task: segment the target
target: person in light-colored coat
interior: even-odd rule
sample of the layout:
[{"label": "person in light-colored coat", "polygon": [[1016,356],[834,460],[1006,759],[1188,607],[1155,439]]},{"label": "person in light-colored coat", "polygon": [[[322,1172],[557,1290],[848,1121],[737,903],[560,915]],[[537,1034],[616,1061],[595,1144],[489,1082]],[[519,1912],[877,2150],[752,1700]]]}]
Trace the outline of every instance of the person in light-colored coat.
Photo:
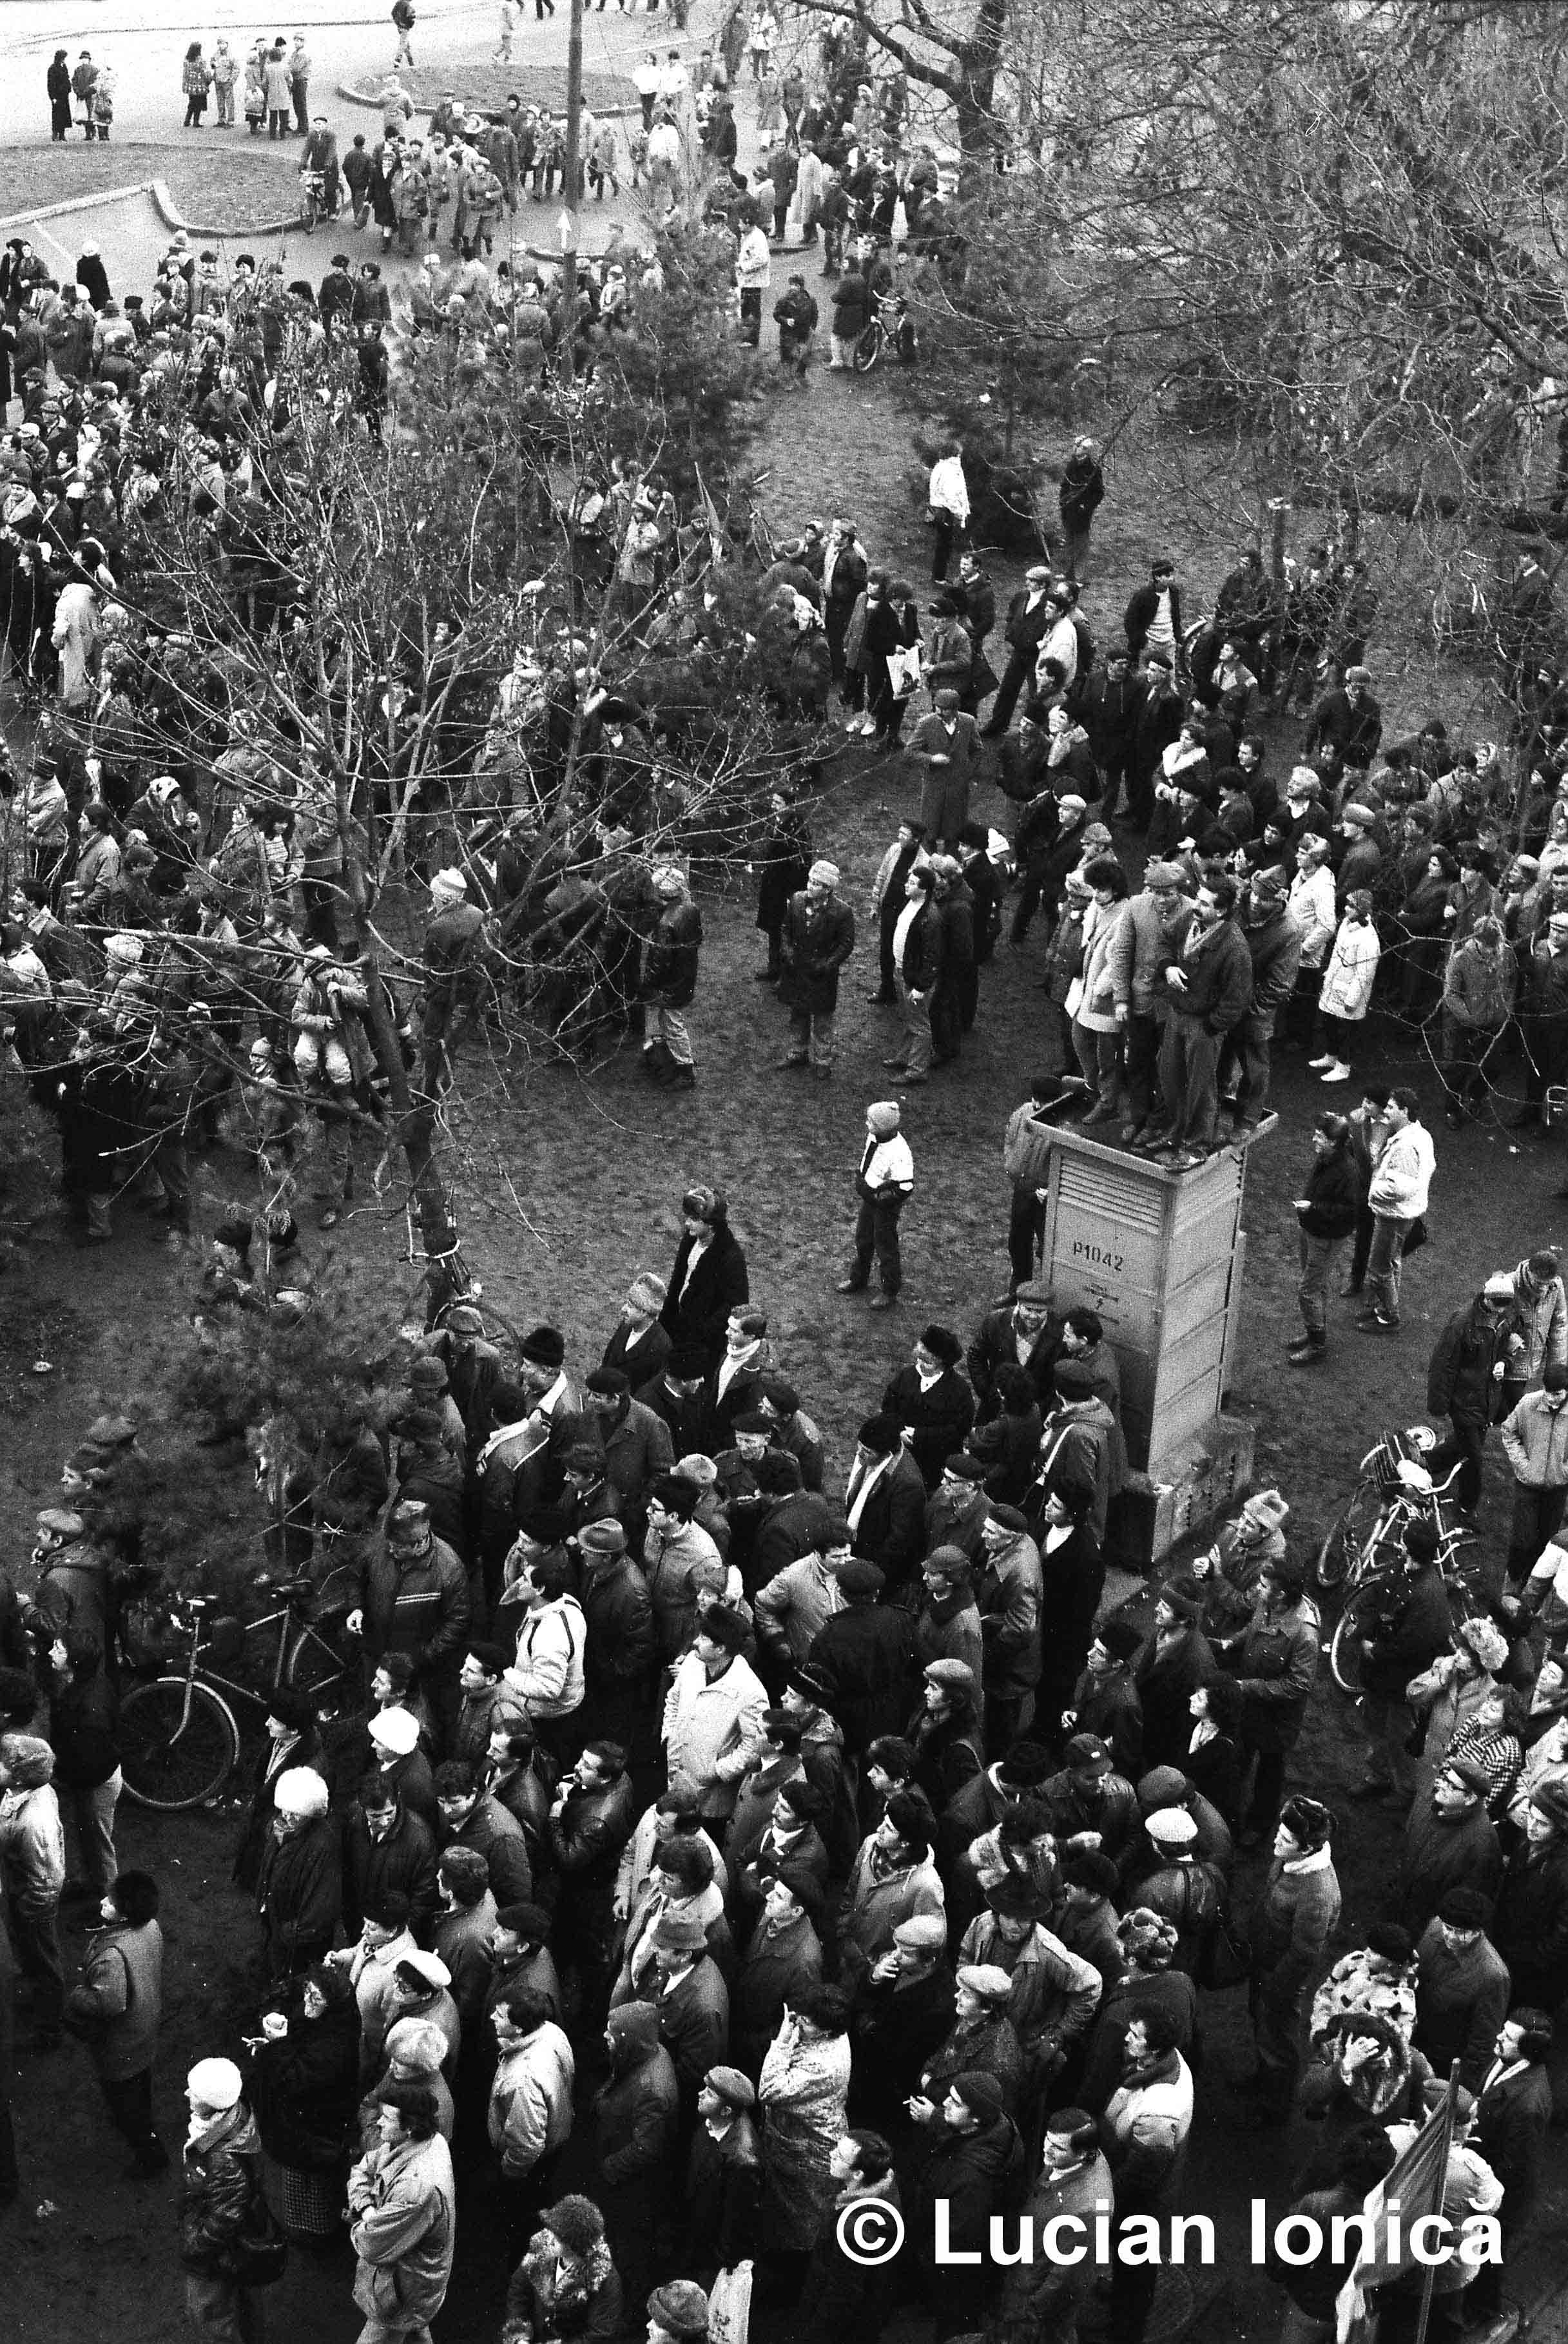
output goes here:
[{"label": "person in light-colored coat", "polygon": [[693,1647],[676,1664],[664,1708],[662,1731],[669,1783],[683,1780],[697,1787],[704,1824],[723,1823],[733,1812],[750,1746],[761,1742],[768,1696],[764,1686],[741,1653],[747,1628],[738,1613],[718,1603],[705,1614]]},{"label": "person in light-colored coat", "polygon": [[444,2303],[451,2269],[456,2233],[455,2189],[450,2149],[437,2129],[434,2098],[420,2086],[392,2084],[381,2089],[377,2143],[352,2168],[348,2186],[351,2244],[358,2258],[353,2300],[367,2316],[359,2344],[430,2344],[430,2322]]}]

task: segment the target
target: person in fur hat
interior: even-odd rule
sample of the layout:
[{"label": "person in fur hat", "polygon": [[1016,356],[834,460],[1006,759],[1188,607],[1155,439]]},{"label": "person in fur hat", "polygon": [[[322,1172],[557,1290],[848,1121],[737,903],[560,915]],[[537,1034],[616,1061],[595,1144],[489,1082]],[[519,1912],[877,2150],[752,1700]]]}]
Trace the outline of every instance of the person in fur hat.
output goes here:
[{"label": "person in fur hat", "polygon": [[608,2344],[623,2330],[622,2287],[605,2236],[604,2219],[597,2206],[586,2196],[571,2193],[546,2208],[509,2286],[500,2344],[540,2344],[548,2338],[555,2344],[574,2344],[574,2339],[590,2339],[590,2344]]}]

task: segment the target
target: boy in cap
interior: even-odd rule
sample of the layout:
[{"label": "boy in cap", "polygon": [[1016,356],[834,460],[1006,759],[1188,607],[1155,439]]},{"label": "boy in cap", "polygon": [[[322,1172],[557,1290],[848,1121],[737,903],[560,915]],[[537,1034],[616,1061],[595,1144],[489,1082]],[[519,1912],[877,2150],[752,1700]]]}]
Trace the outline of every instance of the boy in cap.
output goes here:
[{"label": "boy in cap", "polygon": [[901,1110],[896,1101],[872,1104],[865,1115],[866,1137],[855,1183],[860,1200],[853,1242],[854,1258],[851,1268],[836,1288],[841,1294],[865,1291],[875,1257],[882,1290],[873,1298],[871,1308],[885,1310],[896,1301],[902,1280],[898,1226],[901,1211],[914,1187],[913,1155],[900,1130]]}]

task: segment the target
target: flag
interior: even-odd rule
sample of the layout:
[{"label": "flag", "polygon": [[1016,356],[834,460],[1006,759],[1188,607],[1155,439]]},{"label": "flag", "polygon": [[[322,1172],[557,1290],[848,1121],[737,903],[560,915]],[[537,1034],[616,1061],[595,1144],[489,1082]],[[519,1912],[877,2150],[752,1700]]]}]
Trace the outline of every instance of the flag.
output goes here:
[{"label": "flag", "polygon": [[[1410,2244],[1411,2227],[1423,2217],[1442,2212],[1452,2132],[1452,2083],[1448,2093],[1384,2177],[1367,2197],[1363,2208],[1372,2221],[1376,2244],[1371,2256],[1354,2266],[1336,2301],[1336,2344],[1359,2344],[1370,2334],[1373,2321],[1365,2299],[1369,2290],[1394,2281],[1417,2267]],[[1384,2211],[1389,2205],[1397,2204],[1399,2221],[1397,2253]]]}]

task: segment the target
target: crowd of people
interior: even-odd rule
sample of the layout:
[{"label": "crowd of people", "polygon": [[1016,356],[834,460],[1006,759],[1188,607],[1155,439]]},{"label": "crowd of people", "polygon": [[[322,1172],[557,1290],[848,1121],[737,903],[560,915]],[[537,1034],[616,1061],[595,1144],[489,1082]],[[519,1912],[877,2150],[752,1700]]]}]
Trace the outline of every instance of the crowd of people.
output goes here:
[{"label": "crowd of people", "polygon": [[[991,2215],[1179,2211],[1195,2111],[1269,2131],[1305,2118],[1292,2204],[1355,2211],[1460,2072],[1444,2211],[1499,2216],[1511,2258],[1538,2218],[1553,2107],[1549,2068],[1568,1952],[1568,1552],[1548,1537],[1563,1509],[1517,1530],[1507,1586],[1462,1612],[1420,1521],[1364,1638],[1368,1770],[1355,1798],[1398,1824],[1381,1911],[1346,1937],[1335,1859],[1347,1823],[1289,1774],[1318,1686],[1320,1625],[1279,1490],[1257,1491],[1189,1567],[1158,1584],[1147,1627],[1104,1608],[1103,1529],[1120,1447],[1118,1369],[1099,1322],[1028,1281],[972,1330],[926,1326],[830,1483],[824,1434],[775,1353],[721,1193],[694,1185],[668,1275],[639,1270],[597,1367],[552,1326],[499,1341],[478,1307],[450,1305],[292,1490],[277,1560],[310,1581],[350,1660],[336,1689],[274,1692],[233,1858],[234,1894],[255,1912],[257,2016],[189,2070],[179,2241],[197,2331],[242,2337],[289,2252],[353,2252],[366,2339],[421,2334],[440,2305],[466,2229],[506,2247],[505,2336],[622,2333],[645,2297],[654,2332],[693,2340],[754,2268],[757,2302],[840,2344],[875,2334],[913,2292],[935,2332],[1068,2337],[1097,2276],[1118,2340],[1141,2337],[1158,2274],[1138,2263],[981,2273],[934,2258],[933,2206],[960,2252],[984,2246]],[[0,1578],[0,1852],[9,1935],[38,2054],[17,2103],[26,2142],[66,2031],[83,2043],[139,2181],[168,2173],[158,1880],[116,1863],[116,1689],[136,1636],[148,1473],[133,1422],[101,1418],[68,1460],[24,1592]],[[1520,1419],[1563,1404],[1568,1311],[1555,1263],[1540,1258],[1502,1316],[1539,1337],[1512,1359]],[[1204,1998],[1247,1979],[1256,2064],[1241,2084],[1202,2056]],[[898,2258],[872,2269],[846,2252],[837,2214],[867,2195],[899,2209],[909,2228]],[[1327,2333],[1344,2258],[1280,2269],[1295,2336]],[[1443,2333],[1498,2311],[1502,2271],[1452,2264],[1437,2278]],[[68,1989],[59,1927],[73,1901],[90,1936]],[[1392,2332],[1414,2328],[1420,2278],[1387,2289]],[[20,2186],[10,2121],[0,2125],[0,2196]]]},{"label": "crowd of people", "polygon": [[[1282,580],[1251,550],[1210,611],[1185,607],[1180,566],[1163,554],[1100,642],[1086,610],[1101,453],[1080,439],[1063,470],[1059,558],[1001,599],[970,541],[959,443],[932,469],[927,606],[846,518],[806,523],[756,580],[749,625],[689,565],[707,507],[619,461],[572,497],[573,610],[474,710],[414,811],[423,932],[395,969],[367,961],[357,828],[386,815],[394,765],[346,828],[310,735],[349,688],[316,666],[267,517],[304,460],[300,399],[318,388],[346,432],[379,431],[395,320],[377,262],[340,257],[317,285],[175,239],[147,297],[116,301],[99,254],[71,286],[18,237],[0,263],[7,359],[23,419],[0,434],[8,673],[35,697],[31,753],[5,779],[10,852],[0,1006],[37,1104],[57,1121],[67,1208],[84,1244],[115,1236],[114,1205],[139,1194],[173,1253],[195,1236],[193,1154],[221,1141],[258,1168],[258,1212],[205,1235],[200,1307],[305,1313],[313,1273],[291,1205],[306,1186],[329,1229],[354,1196],[356,1147],[399,1087],[438,1100],[475,1036],[523,1015],[566,1063],[632,1037],[650,1079],[689,1089],[703,922],[695,898],[710,842],[670,778],[696,764],[691,704],[584,651],[582,599],[613,585],[636,608],[635,649],[678,647],[685,677],[729,668],[795,743],[753,856],[780,1071],[832,1082],[857,922],[812,832],[833,753],[898,756],[916,810],[896,824],[870,891],[870,998],[900,1016],[885,1065],[900,1092],[955,1078],[1004,927],[1032,952],[1029,1055],[1038,1070],[1003,1140],[1010,1289],[961,1329],[925,1323],[853,1425],[820,1421],[709,1181],[683,1193],[674,1260],[637,1271],[601,1351],[585,1322],[516,1337],[433,1276],[425,1335],[366,1377],[368,1394],[295,1491],[274,1559],[307,1580],[346,1674],[329,1699],[275,1692],[234,1858],[235,1912],[254,1912],[258,1999],[242,2026],[216,2026],[188,2078],[177,2159],[159,2065],[164,1882],[119,1869],[117,1696],[137,1662],[147,1464],[134,1426],[106,1417],[70,1459],[20,1589],[0,1573],[0,2055],[15,1986],[29,1999],[23,2156],[68,2033],[91,2062],[134,2174],[150,2188],[177,2162],[181,2258],[193,2326],[252,2338],[288,2254],[353,2252],[363,2344],[426,2336],[464,2253],[507,2261],[491,2309],[505,2341],[731,2338],[750,2266],[760,2305],[827,2344],[866,2344],[908,2302],[993,2344],[1067,2344],[1100,2284],[1115,2344],[1139,2344],[1158,2272],[1149,2263],[1007,2271],[938,2263],[933,2208],[955,2248],[982,2247],[992,2214],[1041,2224],[1106,2205],[1124,2232],[1186,2208],[1194,2118],[1280,2134],[1296,2124],[1292,2206],[1356,2211],[1446,2092],[1458,2062],[1445,2211],[1497,2216],[1505,2260],[1438,2274],[1430,2316],[1452,2338],[1497,2314],[1504,2272],[1537,2228],[1553,2114],[1554,2016],[1568,1989],[1568,1306],[1553,1253],[1497,1269],[1442,1331],[1427,1400],[1472,1512],[1492,1426],[1514,1479],[1505,1567],[1456,1580],[1415,1520],[1364,1628],[1366,1769],[1340,1815],[1297,1771],[1320,1682],[1321,1619],[1288,1540],[1290,1504],[1255,1491],[1208,1548],[1155,1581],[1145,1618],[1104,1604],[1107,1550],[1128,1473],[1119,1371],[1094,1310],[1065,1306],[1041,1274],[1051,1116],[1179,1176],[1270,1114],[1275,1043],[1306,1052],[1333,1100],[1310,1134],[1295,1367],[1327,1358],[1330,1282],[1371,1338],[1399,1328],[1437,1167],[1418,1082],[1350,1084],[1368,1015],[1436,1060],[1453,1130],[1510,1095],[1522,1120],[1552,1119],[1568,1078],[1568,782],[1550,583],[1521,574],[1506,646],[1522,712],[1513,757],[1439,722],[1388,742],[1367,660],[1377,606],[1363,566],[1313,546]],[[404,318],[406,357],[449,336],[481,369],[569,338],[591,358],[650,267],[630,248],[567,298],[547,273],[489,268],[490,233],[526,177],[558,168],[555,126],[473,119],[457,96],[416,140],[389,102],[387,136],[340,175],[384,237],[439,247]],[[835,364],[885,269],[898,206],[943,203],[935,156],[885,146],[903,99],[782,76],[760,176],[722,188],[753,339],[791,207],[858,295],[832,298]],[[898,1098],[869,1108],[843,1292],[891,1308],[903,1288],[899,1228],[916,1167]],[[194,526],[212,552],[227,631],[196,641],[160,593],[168,551]],[[1290,2344],[1327,2344],[1344,2257],[1279,2269]],[[1255,2057],[1239,2082],[1204,2053],[1204,2000],[1246,1983]],[[904,2248],[879,2268],[846,2252],[839,2216],[872,2198],[907,2221]],[[308,56],[262,71],[273,135],[310,140]],[[1337,1859],[1387,1834],[1375,1915],[1344,1910]],[[258,644],[306,722],[264,723],[244,686]],[[709,152],[732,167],[717,53],[702,80]],[[1383,2290],[1396,2340],[1426,2318],[1418,2274]],[[1302,703],[1299,757],[1276,773],[1263,724]],[[0,2100],[0,2201],[21,2186],[8,2107]],[[68,1985],[62,1914],[90,1925]]]}]

